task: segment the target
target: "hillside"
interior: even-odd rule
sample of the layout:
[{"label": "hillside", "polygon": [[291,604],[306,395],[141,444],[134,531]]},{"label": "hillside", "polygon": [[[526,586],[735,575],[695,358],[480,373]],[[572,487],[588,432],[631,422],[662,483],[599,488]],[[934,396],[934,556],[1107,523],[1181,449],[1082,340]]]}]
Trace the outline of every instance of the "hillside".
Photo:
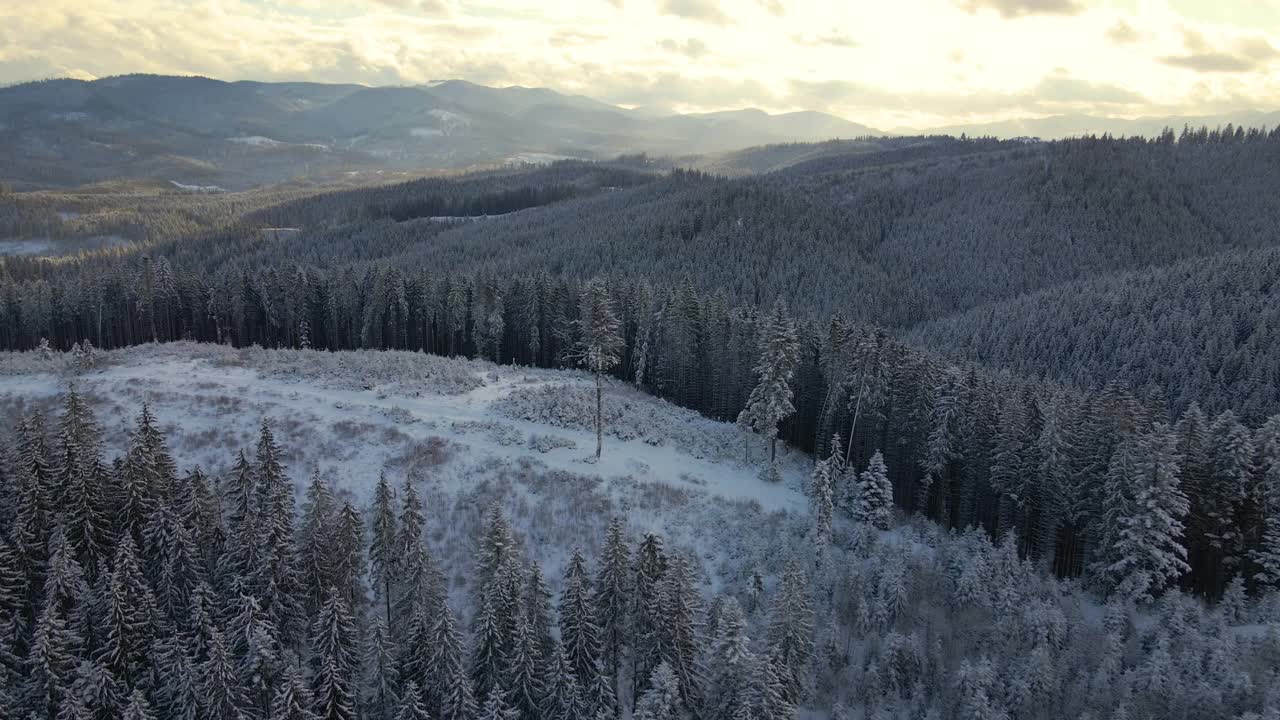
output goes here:
[{"label": "hillside", "polygon": [[301,178],[327,179],[386,171],[498,167],[512,163],[544,163],[560,159],[603,159],[626,153],[666,155],[718,152],[754,145],[870,135],[873,129],[820,113],[769,114],[756,110],[700,115],[650,115],[542,88],[492,88],[457,80],[418,86],[376,87],[303,83],[224,82],[207,78],[130,75],[90,81],[64,79],[0,88],[0,181],[22,189],[63,187],[119,178],[144,178],[234,191]]},{"label": "hillside", "polygon": [[[971,716],[980,711],[1031,718],[1132,713],[1174,718],[1230,718],[1274,709],[1273,659],[1280,650],[1280,596],[1248,600],[1237,587],[1212,611],[1174,590],[1152,608],[1103,603],[1077,581],[1053,580],[1019,557],[1013,541],[993,546],[981,532],[947,533],[919,520],[877,526],[854,518],[841,496],[828,540],[817,541],[806,481],[812,463],[799,452],[783,458],[781,484],[766,484],[740,457],[743,430],[694,415],[611,382],[606,388],[610,431],[601,463],[590,463],[589,376],[398,352],[273,351],[175,343],[79,357],[30,351],[0,357],[0,406],[19,421],[3,489],[22,499],[0,522],[48,543],[49,600],[38,599],[33,645],[91,665],[115,646],[176,648],[167,654],[137,653],[129,666],[99,660],[105,683],[124,672],[159,671],[153,694],[162,707],[229,707],[255,713],[297,678],[292,663],[338,655],[347,685],[315,690],[373,714],[387,707],[386,687],[423,688],[419,702],[447,716],[536,696],[627,714],[652,685],[712,711],[718,700],[818,719],[873,706],[881,717]],[[35,468],[54,477],[70,512],[56,525],[34,522],[26,498],[40,498]],[[97,606],[86,599],[99,579],[131,602]],[[22,612],[22,591],[0,597],[0,613]],[[36,680],[23,683],[11,708],[32,705]],[[80,531],[88,526],[120,540],[99,548]],[[81,473],[76,454],[102,458],[103,470]],[[583,617],[601,617],[601,636],[582,629]],[[593,694],[562,690],[584,676]],[[680,642],[651,646],[645,629]],[[515,687],[510,701],[485,688]],[[92,621],[105,629],[101,636],[80,633]],[[399,560],[386,563],[390,540]]]},{"label": "hillside", "polygon": [[988,305],[914,327],[905,336],[909,341],[947,354],[1026,375],[1086,386],[1099,386],[1118,379],[1142,387],[1155,382],[1170,407],[1179,412],[1196,402],[1211,413],[1230,408],[1255,422],[1280,404],[1280,298],[1280,247],[1219,255],[1146,271],[1103,276]]}]

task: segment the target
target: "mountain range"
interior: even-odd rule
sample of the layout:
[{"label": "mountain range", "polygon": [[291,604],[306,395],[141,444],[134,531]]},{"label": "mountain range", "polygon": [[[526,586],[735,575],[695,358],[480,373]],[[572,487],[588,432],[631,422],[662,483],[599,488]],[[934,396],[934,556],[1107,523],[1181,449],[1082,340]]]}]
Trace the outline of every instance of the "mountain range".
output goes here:
[{"label": "mountain range", "polygon": [[298,83],[226,82],[200,77],[129,75],[90,81],[61,79],[0,88],[0,178],[19,189],[76,185],[121,177],[158,179],[186,187],[238,189],[300,177],[328,177],[391,170],[458,169],[570,158],[597,159],[632,153],[672,156],[725,151],[754,145],[878,134],[874,129],[819,112],[770,114],[755,109],[699,114],[653,115],[547,89],[518,87],[492,88],[460,80],[398,87]]}]

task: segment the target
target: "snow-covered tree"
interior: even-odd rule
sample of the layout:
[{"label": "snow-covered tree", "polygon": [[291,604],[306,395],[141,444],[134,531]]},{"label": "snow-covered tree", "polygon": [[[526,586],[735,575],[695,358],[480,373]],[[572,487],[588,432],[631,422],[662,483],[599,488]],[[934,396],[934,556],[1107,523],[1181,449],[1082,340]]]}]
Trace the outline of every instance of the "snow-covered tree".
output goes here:
[{"label": "snow-covered tree", "polygon": [[627,638],[626,633],[628,608],[630,593],[630,554],[625,540],[622,519],[616,516],[611,519],[608,527],[598,569],[594,593],[594,617],[601,637],[602,666],[617,695],[623,648]]},{"label": "snow-covered tree", "polygon": [[1133,439],[1125,439],[1113,457],[1106,481],[1107,503],[1102,545],[1106,552],[1105,564],[1100,569],[1117,593],[1139,601],[1151,601],[1170,582],[1188,570],[1185,548],[1182,544],[1183,521],[1188,509],[1187,501],[1180,489],[1176,438],[1166,425],[1156,425],[1151,431]]},{"label": "snow-covered tree", "polygon": [[794,413],[792,380],[799,362],[799,343],[793,322],[788,318],[784,304],[779,299],[768,316],[762,319],[759,333],[760,355],[754,371],[759,380],[738,417],[738,424],[766,437],[770,449],[768,477],[775,480],[779,477],[776,465],[776,441],[779,431],[778,424]]},{"label": "snow-covered tree", "polygon": [[893,496],[893,487],[888,478],[888,472],[881,452],[877,450],[870,460],[867,467],[858,477],[856,499],[853,514],[855,520],[882,530],[887,530],[892,516]]},{"label": "snow-covered tree", "polygon": [[341,593],[332,587],[312,630],[312,686],[318,716],[323,720],[353,720],[356,715],[358,669],[360,660],[358,651],[355,622],[346,606]]},{"label": "snow-covered tree", "polygon": [[1261,477],[1259,509],[1262,517],[1260,537],[1253,558],[1257,571],[1254,578],[1260,583],[1280,589],[1280,414],[1270,418],[1257,433]]},{"label": "snow-covered tree", "polygon": [[634,720],[676,720],[682,716],[681,689],[676,673],[663,661],[652,672],[648,686],[636,704],[633,716]]},{"label": "snow-covered tree", "polygon": [[596,395],[595,424],[597,443],[595,458],[600,458],[602,451],[603,423],[602,408],[602,376],[618,364],[623,346],[619,321],[613,307],[613,302],[603,281],[595,280],[582,287],[578,318],[575,324],[578,339],[569,355],[571,359],[594,374]]}]

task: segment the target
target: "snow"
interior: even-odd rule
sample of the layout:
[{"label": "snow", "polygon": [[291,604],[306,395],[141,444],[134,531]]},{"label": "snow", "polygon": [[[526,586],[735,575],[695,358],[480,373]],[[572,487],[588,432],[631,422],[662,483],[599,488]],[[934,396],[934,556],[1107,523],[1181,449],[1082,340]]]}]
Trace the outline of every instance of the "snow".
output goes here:
[{"label": "snow", "polygon": [[227,141],[229,142],[263,148],[295,148],[299,147],[313,149],[327,152],[330,150],[329,146],[317,143],[290,143],[277,140],[263,136],[243,136],[228,138]]},{"label": "snow", "polygon": [[227,190],[216,185],[194,185],[181,183],[170,179],[170,183],[177,188],[185,191],[202,193],[223,192]]},{"label": "snow", "polygon": [[47,253],[54,248],[53,241],[46,239],[28,239],[24,240],[0,240],[0,256],[8,255],[13,256],[42,255]]},{"label": "snow", "polygon": [[[500,497],[554,578],[574,545],[595,549],[611,514],[626,511],[633,531],[656,530],[673,546],[700,553],[716,584],[760,566],[781,566],[791,549],[779,537],[799,538],[808,522],[807,500],[800,491],[809,471],[808,457],[798,453],[782,456],[783,482],[774,485],[760,479],[760,467],[742,462],[744,435],[736,426],[707,419],[616,382],[605,387],[607,431],[602,459],[594,462],[595,435],[588,403],[594,401],[594,378],[578,371],[535,370],[407,352],[317,352],[174,343],[99,353],[96,369],[76,373],[67,354],[44,360],[36,352],[0,354],[0,410],[12,417],[25,408],[43,406],[55,416],[57,399],[71,381],[89,398],[113,455],[125,446],[129,429],[144,400],[152,405],[182,469],[198,464],[211,473],[225,473],[239,448],[251,452],[260,419],[270,417],[291,475],[300,486],[318,468],[340,491],[365,507],[382,470],[398,485],[407,476],[420,478],[422,493],[440,513],[454,513],[449,526],[467,528],[491,497]],[[473,532],[458,531],[441,553],[463,557]],[[754,446],[755,461],[763,458],[763,446]]]}]

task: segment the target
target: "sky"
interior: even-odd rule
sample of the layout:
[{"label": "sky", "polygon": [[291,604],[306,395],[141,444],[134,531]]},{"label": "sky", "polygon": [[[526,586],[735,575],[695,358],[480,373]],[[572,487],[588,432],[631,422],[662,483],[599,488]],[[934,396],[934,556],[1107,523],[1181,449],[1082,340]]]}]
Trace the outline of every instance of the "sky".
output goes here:
[{"label": "sky", "polygon": [[87,79],[125,73],[197,74],[227,80],[299,80],[394,85],[458,78],[489,85],[544,86],[617,104],[684,112],[756,107],[769,111],[820,110],[880,129],[923,128],[1069,113],[1124,117],[1209,114],[1280,109],[1280,0],[385,0],[13,0],[0,3],[0,84],[67,76]]}]

